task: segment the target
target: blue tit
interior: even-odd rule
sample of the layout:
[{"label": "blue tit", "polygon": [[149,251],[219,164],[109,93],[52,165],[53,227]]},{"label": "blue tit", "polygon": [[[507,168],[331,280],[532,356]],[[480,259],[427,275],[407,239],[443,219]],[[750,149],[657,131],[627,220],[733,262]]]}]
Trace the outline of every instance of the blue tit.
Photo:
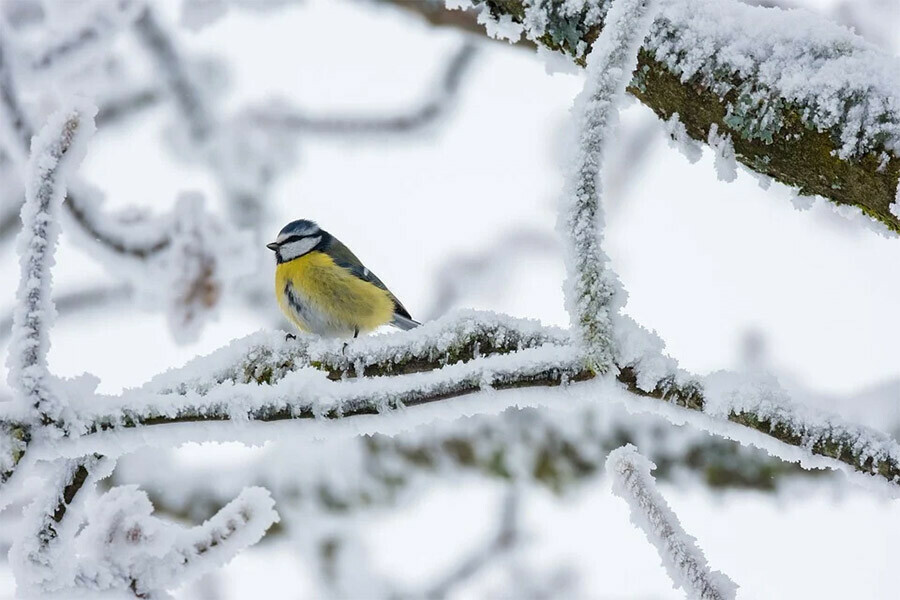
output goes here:
[{"label": "blue tit", "polygon": [[407,330],[419,325],[391,292],[344,244],[310,220],[298,220],[290,223],[281,230],[275,242],[266,245],[276,255],[275,290],[280,307],[289,320],[302,330],[326,337],[355,337],[361,332],[367,332],[386,324]]}]

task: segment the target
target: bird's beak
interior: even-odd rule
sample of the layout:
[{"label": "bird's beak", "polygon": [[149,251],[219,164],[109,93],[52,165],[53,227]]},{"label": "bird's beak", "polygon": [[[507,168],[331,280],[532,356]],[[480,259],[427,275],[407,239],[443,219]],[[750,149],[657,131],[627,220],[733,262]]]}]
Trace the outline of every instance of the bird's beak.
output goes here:
[{"label": "bird's beak", "polygon": [[278,247],[279,249],[279,244],[275,242],[273,242],[266,245],[267,248],[273,251],[277,251]]}]

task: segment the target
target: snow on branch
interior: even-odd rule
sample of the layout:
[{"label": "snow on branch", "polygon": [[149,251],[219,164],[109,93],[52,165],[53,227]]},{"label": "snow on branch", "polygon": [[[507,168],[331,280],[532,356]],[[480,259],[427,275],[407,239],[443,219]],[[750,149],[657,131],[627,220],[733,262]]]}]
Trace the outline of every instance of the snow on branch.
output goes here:
[{"label": "snow on branch", "polygon": [[[712,124],[732,138],[736,159],[747,168],[798,189],[804,195],[820,195],[835,203],[855,206],[869,217],[895,231],[900,231],[900,219],[889,212],[900,175],[900,107],[895,98],[900,82],[898,61],[848,30],[806,10],[781,10],[743,4],[737,0],[666,0],[642,49],[629,92],[665,121],[677,112],[690,138],[706,145]],[[507,30],[517,27],[532,44],[580,64],[604,27],[611,0],[595,2],[560,2],[525,0],[451,2],[448,8],[475,6],[475,11],[437,10],[431,3],[390,0],[396,7],[418,13],[433,23],[484,33],[483,22],[507,22]]]},{"label": "snow on branch", "polygon": [[234,499],[203,524],[189,529],[153,516],[153,506],[145,493],[132,486],[114,487],[99,498],[86,510],[87,524],[74,542],[74,547],[78,550],[79,565],[74,577],[67,583],[70,589],[93,590],[129,590],[138,597],[150,597],[157,593],[176,588],[189,580],[197,578],[228,562],[244,549],[258,542],[279,518],[270,494],[262,488],[246,488]]},{"label": "snow on branch", "polygon": [[651,8],[652,2],[644,0],[617,0],[607,16],[608,27],[604,28],[588,58],[585,86],[575,105],[575,123],[579,138],[576,145],[576,155],[566,180],[559,222],[559,228],[566,242],[567,279],[564,287],[567,307],[574,330],[579,332],[589,366],[596,372],[606,372],[613,367],[615,358],[612,320],[624,303],[624,293],[616,276],[608,267],[609,260],[601,247],[604,219],[601,198],[600,172],[602,167],[604,143],[609,136],[618,118],[618,107],[637,60],[637,51],[650,26],[654,12]]},{"label": "snow on branch", "polygon": [[683,589],[689,598],[699,600],[734,600],[737,587],[728,577],[720,572],[710,570],[702,551],[696,544],[696,540],[685,532],[678,519],[656,487],[656,482],[650,471],[657,467],[640,454],[635,447],[629,444],[611,452],[607,461],[607,473],[611,476],[613,492],[624,499],[630,507],[632,522],[644,532],[650,542],[656,547],[665,568],[674,585]]},{"label": "snow on branch", "polygon": [[93,455],[78,459],[58,460],[49,465],[50,472],[45,487],[49,491],[32,502],[26,516],[29,526],[12,546],[11,559],[20,592],[37,594],[57,592],[77,593],[117,590],[131,593],[138,597],[151,597],[204,574],[227,562],[241,551],[259,541],[271,525],[280,520],[269,493],[261,488],[247,488],[202,525],[188,528],[156,518],[146,494],[133,486],[116,487],[89,501],[84,494],[93,492],[97,481],[112,472],[112,461]]},{"label": "snow on branch", "polygon": [[64,424],[67,403],[53,384],[49,375],[46,357],[49,347],[49,327],[55,315],[55,308],[50,297],[51,268],[59,233],[59,213],[66,194],[67,181],[83,157],[87,140],[94,131],[93,117],[97,109],[87,106],[77,106],[57,112],[51,116],[42,131],[33,139],[28,178],[26,182],[26,199],[22,209],[23,228],[18,238],[21,274],[17,297],[19,301],[14,317],[12,340],[8,360],[10,384],[28,404],[34,407],[44,423]]},{"label": "snow on branch", "polygon": [[[772,455],[811,468],[833,468],[873,476],[893,489],[900,480],[900,445],[889,436],[817,411],[797,406],[773,384],[733,385],[732,391],[720,381],[693,379],[652,348],[655,338],[637,329],[618,338],[622,353],[616,386],[597,378],[583,366],[582,354],[556,329],[541,329],[533,322],[468,312],[427,323],[415,331],[381,335],[349,343],[342,357],[343,343],[303,336],[286,341],[282,332],[257,333],[154,379],[142,387],[112,397],[90,396],[76,398],[73,405],[84,433],[79,440],[57,442],[55,451],[119,453],[153,443],[222,438],[259,440],[260,430],[246,430],[245,423],[301,420],[311,424],[367,416],[366,431],[391,433],[440,414],[456,416],[472,411],[472,404],[454,403],[453,398],[495,390],[514,390],[530,387],[564,387],[564,396],[596,403],[600,397],[622,402],[628,410],[658,412],[675,424],[687,423],[721,436],[763,448]],[[538,398],[514,393],[504,396],[481,394],[479,406],[491,413],[521,402],[558,405],[549,392]],[[232,421],[228,428],[168,428],[173,424]],[[448,412],[414,411],[413,406],[439,404]],[[12,414],[0,419],[13,428],[20,426]],[[35,447],[38,457],[47,452]]]}]

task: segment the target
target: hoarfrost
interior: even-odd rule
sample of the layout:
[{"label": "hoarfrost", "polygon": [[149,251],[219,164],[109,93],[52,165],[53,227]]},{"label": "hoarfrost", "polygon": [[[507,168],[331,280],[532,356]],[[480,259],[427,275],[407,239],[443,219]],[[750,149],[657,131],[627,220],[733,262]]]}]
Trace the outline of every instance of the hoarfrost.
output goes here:
[{"label": "hoarfrost", "polygon": [[683,589],[689,598],[700,600],[734,600],[737,587],[724,573],[710,570],[703,553],[696,543],[696,539],[685,532],[678,519],[656,487],[655,479],[650,472],[657,467],[639,453],[633,445],[629,444],[610,452],[605,468],[612,479],[612,491],[627,502],[630,508],[632,524],[641,529],[656,549],[669,576],[675,586]]},{"label": "hoarfrost", "polygon": [[736,179],[737,173],[737,166],[733,143],[729,134],[719,135],[717,124],[712,124],[708,134],[708,143],[713,150],[716,172],[719,180],[725,182],[732,182]]},{"label": "hoarfrost", "polygon": [[681,121],[678,113],[676,111],[664,124],[668,139],[669,146],[679,151],[692,163],[699,161],[702,156],[702,147],[699,143],[689,136],[684,125]]},{"label": "hoarfrost", "polygon": [[59,421],[66,410],[66,402],[52,380],[47,368],[47,353],[49,349],[49,328],[55,316],[55,309],[50,295],[51,268],[55,261],[54,254],[59,235],[59,215],[66,192],[66,184],[85,153],[87,141],[94,131],[93,117],[96,113],[96,107],[77,102],[72,108],[63,109],[51,115],[41,132],[33,139],[26,183],[26,197],[21,214],[23,226],[17,240],[20,263],[20,280],[8,359],[10,385],[47,420]]},{"label": "hoarfrost", "polygon": [[900,220],[900,183],[898,183],[897,189],[895,195],[895,199],[893,203],[889,207],[891,214]]},{"label": "hoarfrost", "polygon": [[617,278],[608,266],[609,260],[601,247],[604,219],[601,198],[600,170],[602,165],[604,143],[614,129],[618,116],[618,106],[637,63],[637,51],[650,25],[654,13],[646,3],[634,0],[618,0],[607,15],[607,23],[587,59],[585,86],[575,103],[575,123],[579,137],[575,145],[576,153],[566,178],[558,227],[566,243],[567,278],[564,288],[567,306],[573,329],[579,333],[591,369],[602,372],[608,371],[614,363],[613,332],[612,319],[624,304],[625,294]]}]

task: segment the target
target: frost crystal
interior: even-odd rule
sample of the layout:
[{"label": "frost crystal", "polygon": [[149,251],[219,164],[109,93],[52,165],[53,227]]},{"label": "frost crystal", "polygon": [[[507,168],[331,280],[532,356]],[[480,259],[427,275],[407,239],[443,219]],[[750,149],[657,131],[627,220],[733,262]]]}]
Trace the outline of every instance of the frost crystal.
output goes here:
[{"label": "frost crystal", "polygon": [[566,240],[567,280],[565,286],[566,303],[573,327],[580,335],[591,368],[602,373],[609,370],[614,362],[612,319],[624,303],[624,293],[615,275],[608,267],[609,260],[601,247],[604,220],[601,202],[600,170],[602,165],[604,143],[618,119],[618,107],[637,62],[637,51],[652,21],[651,3],[638,0],[618,0],[607,15],[607,23],[587,59],[585,87],[575,102],[575,123],[580,137],[576,144],[576,153],[567,176],[558,227]]},{"label": "frost crystal", "polygon": [[731,182],[735,180],[737,175],[735,154],[731,138],[729,134],[721,135],[718,132],[718,126],[714,123],[710,128],[708,136],[708,142],[714,153],[715,166],[717,174],[719,180],[725,182]]},{"label": "frost crystal", "polygon": [[699,161],[702,156],[702,148],[700,144],[688,135],[686,128],[680,119],[679,115],[676,111],[665,123],[665,130],[669,138],[668,140],[669,146],[679,151],[692,163]]},{"label": "frost crystal", "polygon": [[605,468],[612,479],[612,491],[627,502],[630,508],[632,522],[644,532],[650,542],[656,547],[665,568],[674,585],[683,589],[689,598],[701,600],[725,600],[734,599],[737,587],[728,577],[720,572],[710,570],[702,551],[697,545],[695,539],[684,531],[678,519],[656,487],[655,479],[650,473],[657,466],[641,455],[633,445],[629,444],[610,452]]},{"label": "frost crystal", "polygon": [[889,208],[892,215],[899,219],[900,219],[900,183],[899,181],[895,195],[895,201],[891,204]]}]

